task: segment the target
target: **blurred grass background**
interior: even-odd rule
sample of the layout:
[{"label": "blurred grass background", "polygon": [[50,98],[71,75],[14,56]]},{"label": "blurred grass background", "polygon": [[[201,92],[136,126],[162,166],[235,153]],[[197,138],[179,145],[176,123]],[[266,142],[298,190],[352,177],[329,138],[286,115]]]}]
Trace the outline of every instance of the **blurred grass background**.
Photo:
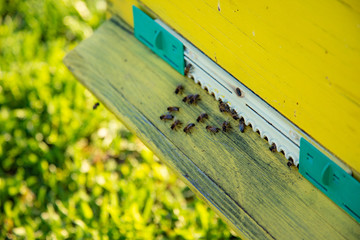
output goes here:
[{"label": "blurred grass background", "polygon": [[226,225],[179,180],[133,135],[101,105],[94,111],[93,106],[97,101],[83,86],[78,83],[62,63],[63,57],[83,39],[89,37],[96,28],[105,20],[106,2],[102,0],[73,1],[69,0],[0,0],[0,239],[7,239],[190,239],[229,239],[234,238]]}]

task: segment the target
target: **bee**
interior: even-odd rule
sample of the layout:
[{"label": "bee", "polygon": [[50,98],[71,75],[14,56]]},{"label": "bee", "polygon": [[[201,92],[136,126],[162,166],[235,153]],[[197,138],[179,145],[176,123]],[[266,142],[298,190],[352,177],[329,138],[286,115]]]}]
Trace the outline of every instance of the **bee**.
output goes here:
[{"label": "bee", "polygon": [[188,95],[182,99],[182,101],[187,103],[193,96],[193,94],[190,94]]},{"label": "bee", "polygon": [[171,120],[175,117],[173,115],[169,114],[163,114],[165,115],[161,115],[160,118],[160,119],[166,121],[167,120]]},{"label": "bee", "polygon": [[93,106],[93,110],[94,110],[100,105],[99,102],[96,102]]},{"label": "bee", "polygon": [[200,95],[198,94],[194,94],[196,95],[191,95],[193,96],[189,99],[189,103],[192,104],[197,104],[197,103],[200,99]]},{"label": "bee", "polygon": [[183,92],[184,88],[182,85],[178,85],[175,90],[175,94],[181,94]]},{"label": "bee", "polygon": [[230,122],[226,121],[224,121],[222,125],[222,131],[226,132],[230,130],[232,128],[230,124]]},{"label": "bee", "polygon": [[236,94],[240,97],[242,96],[242,93],[240,89],[238,88],[234,89],[236,90]]},{"label": "bee", "polygon": [[176,130],[178,128],[176,127],[180,127],[182,124],[183,123],[179,120],[175,120],[171,126],[171,127],[172,130]]},{"label": "bee", "polygon": [[187,64],[184,71],[184,75],[187,76],[187,74],[191,71],[189,70],[193,67],[192,66],[189,62],[189,64]]},{"label": "bee", "polygon": [[196,121],[199,122],[204,122],[205,119],[208,119],[208,114],[207,113],[203,113],[199,115]]},{"label": "bee", "polygon": [[183,130],[186,134],[191,133],[191,129],[196,125],[193,123],[191,123],[187,125]]},{"label": "bee", "polygon": [[180,108],[178,107],[169,107],[166,109],[170,112],[179,111]]},{"label": "bee", "polygon": [[198,94],[190,94],[188,95],[182,99],[182,101],[187,103],[190,104],[196,104],[200,99],[200,95]]},{"label": "bee", "polygon": [[270,151],[272,152],[276,152],[276,145],[274,142],[269,148]]},{"label": "bee", "polygon": [[219,105],[219,108],[220,112],[231,112],[229,107],[228,104],[227,104],[223,102],[222,101]]},{"label": "bee", "polygon": [[293,165],[294,165],[292,159],[291,159],[287,162],[287,166],[290,167]]},{"label": "bee", "polygon": [[207,125],[209,126],[206,126],[206,129],[210,132],[214,134],[219,132],[220,130],[221,129],[211,126]]},{"label": "bee", "polygon": [[231,111],[232,118],[235,120],[238,120],[239,118],[239,116],[238,116],[236,111],[233,109]]},{"label": "bee", "polygon": [[243,118],[241,118],[239,122],[239,130],[243,133],[245,129],[245,123]]}]

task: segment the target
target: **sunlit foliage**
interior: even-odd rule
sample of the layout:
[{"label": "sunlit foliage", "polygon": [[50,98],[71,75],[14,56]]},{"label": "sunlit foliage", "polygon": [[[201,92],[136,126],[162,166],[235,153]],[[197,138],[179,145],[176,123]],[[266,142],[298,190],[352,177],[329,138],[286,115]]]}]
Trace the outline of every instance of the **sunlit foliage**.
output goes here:
[{"label": "sunlit foliage", "polygon": [[179,180],[133,135],[101,105],[94,111],[93,106],[97,101],[84,87],[77,82],[62,63],[63,56],[83,39],[90,36],[95,28],[105,19],[106,2],[102,0],[75,1],[71,0],[0,0],[0,239],[68,239],[198,239],[225,239],[232,238],[230,231],[226,225]]}]

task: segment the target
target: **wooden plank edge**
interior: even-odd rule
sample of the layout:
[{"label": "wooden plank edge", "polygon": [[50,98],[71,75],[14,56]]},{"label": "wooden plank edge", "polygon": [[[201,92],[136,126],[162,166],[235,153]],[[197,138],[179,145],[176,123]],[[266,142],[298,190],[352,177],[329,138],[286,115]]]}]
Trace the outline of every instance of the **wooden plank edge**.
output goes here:
[{"label": "wooden plank edge", "polygon": [[[170,154],[159,149],[170,149],[174,150],[171,141],[162,134],[138,109],[126,100],[119,90],[117,90],[115,86],[111,85],[112,93],[123,102],[128,102],[126,104],[117,107],[117,105],[108,101],[106,97],[94,89],[85,81],[86,77],[77,69],[86,64],[86,60],[77,52],[76,48],[68,53],[64,59],[64,63],[76,78],[100,100],[104,105],[108,109],[131,131],[141,139],[146,146],[150,149],[191,188],[199,198],[204,200],[241,238],[251,239],[254,238],[275,239],[268,231],[257,222],[242,208],[234,200],[229,197],[227,193],[202,171],[182,152],[177,148],[178,157],[175,164],[167,160]],[[147,129],[145,128],[150,125],[156,128],[157,134],[163,136],[163,142],[154,142],[146,136]],[[110,21],[119,26],[116,22],[121,20],[112,18]],[[122,26],[120,27],[128,32],[132,32],[132,28],[124,29]],[[122,115],[120,111],[125,111],[127,114]],[[124,110],[124,105],[128,107]],[[142,125],[142,129],[137,127]],[[228,210],[233,208],[233,211]],[[157,146],[164,145],[161,147]]]}]

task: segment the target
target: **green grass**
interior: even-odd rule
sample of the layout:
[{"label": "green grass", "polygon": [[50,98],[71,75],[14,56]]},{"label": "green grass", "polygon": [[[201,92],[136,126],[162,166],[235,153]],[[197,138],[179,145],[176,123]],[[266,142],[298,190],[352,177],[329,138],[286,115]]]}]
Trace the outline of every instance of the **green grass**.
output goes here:
[{"label": "green grass", "polygon": [[106,3],[101,0],[75,1],[67,0],[0,0],[0,239],[7,239],[150,239],[226,239],[233,238],[228,227],[154,156],[148,149],[101,105],[95,110],[91,109],[97,100],[81,85],[72,76],[62,63],[63,56],[83,39],[90,36],[92,32],[105,18]]}]

